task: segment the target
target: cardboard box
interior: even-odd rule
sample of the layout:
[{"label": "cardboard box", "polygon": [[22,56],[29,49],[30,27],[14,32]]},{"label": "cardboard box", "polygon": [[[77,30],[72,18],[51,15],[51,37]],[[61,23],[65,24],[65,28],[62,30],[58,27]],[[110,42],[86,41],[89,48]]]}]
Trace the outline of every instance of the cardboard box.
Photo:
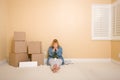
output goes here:
[{"label": "cardboard box", "polygon": [[33,61],[37,61],[38,63],[38,65],[44,65],[44,54],[35,54],[35,53],[31,55],[31,60]]},{"label": "cardboard box", "polygon": [[11,53],[9,55],[9,63],[11,66],[18,67],[19,66],[19,62],[28,61],[29,61],[27,53],[23,53],[17,54],[13,53],[15,54]]},{"label": "cardboard box", "polygon": [[42,45],[40,41],[30,41],[32,42],[28,42],[28,54],[41,53],[42,53],[42,46],[40,45]]},{"label": "cardboard box", "polygon": [[25,41],[26,39],[26,33],[24,32],[14,32],[14,40],[17,41]]},{"label": "cardboard box", "polygon": [[12,52],[15,53],[26,53],[27,51],[27,43],[24,41],[13,41],[13,47]]}]

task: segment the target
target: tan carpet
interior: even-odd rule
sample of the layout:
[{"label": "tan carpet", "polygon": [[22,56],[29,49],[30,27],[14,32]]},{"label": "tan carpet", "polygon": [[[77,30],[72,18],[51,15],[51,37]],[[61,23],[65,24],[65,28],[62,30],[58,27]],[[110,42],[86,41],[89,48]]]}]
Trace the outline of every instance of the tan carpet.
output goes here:
[{"label": "tan carpet", "polygon": [[49,66],[46,65],[32,68],[15,68],[11,66],[10,67],[7,63],[0,65],[0,80],[120,80],[120,65],[109,62],[79,62],[81,63],[76,63],[68,65],[61,66],[61,70],[57,73],[52,73]]}]

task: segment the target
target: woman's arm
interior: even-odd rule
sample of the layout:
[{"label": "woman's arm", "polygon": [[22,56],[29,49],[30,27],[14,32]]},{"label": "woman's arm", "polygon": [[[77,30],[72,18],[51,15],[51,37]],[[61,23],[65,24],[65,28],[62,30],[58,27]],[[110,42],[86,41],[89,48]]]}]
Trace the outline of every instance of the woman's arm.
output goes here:
[{"label": "woman's arm", "polygon": [[62,47],[58,48],[57,52],[57,56],[60,57],[62,57],[62,48],[60,48]]},{"label": "woman's arm", "polygon": [[49,57],[53,57],[53,49],[50,47],[48,50],[48,55]]}]

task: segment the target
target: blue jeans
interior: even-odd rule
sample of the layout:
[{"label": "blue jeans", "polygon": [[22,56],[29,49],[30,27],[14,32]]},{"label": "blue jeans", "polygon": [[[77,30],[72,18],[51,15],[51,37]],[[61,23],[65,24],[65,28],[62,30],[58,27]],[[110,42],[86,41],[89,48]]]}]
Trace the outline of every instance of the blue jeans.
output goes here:
[{"label": "blue jeans", "polygon": [[[62,57],[57,58],[62,60],[62,65],[64,65],[64,58]],[[49,60],[53,57],[48,57],[47,61],[47,65],[51,65],[49,63]]]}]

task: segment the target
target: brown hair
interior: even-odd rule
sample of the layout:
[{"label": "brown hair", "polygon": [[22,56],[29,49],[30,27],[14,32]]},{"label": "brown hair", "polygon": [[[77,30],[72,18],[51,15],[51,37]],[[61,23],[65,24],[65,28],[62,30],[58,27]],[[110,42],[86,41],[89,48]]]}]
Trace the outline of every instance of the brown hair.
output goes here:
[{"label": "brown hair", "polygon": [[59,43],[57,39],[54,39],[52,42],[51,47],[53,48],[54,43],[57,43],[58,45],[58,47],[60,47]]}]

